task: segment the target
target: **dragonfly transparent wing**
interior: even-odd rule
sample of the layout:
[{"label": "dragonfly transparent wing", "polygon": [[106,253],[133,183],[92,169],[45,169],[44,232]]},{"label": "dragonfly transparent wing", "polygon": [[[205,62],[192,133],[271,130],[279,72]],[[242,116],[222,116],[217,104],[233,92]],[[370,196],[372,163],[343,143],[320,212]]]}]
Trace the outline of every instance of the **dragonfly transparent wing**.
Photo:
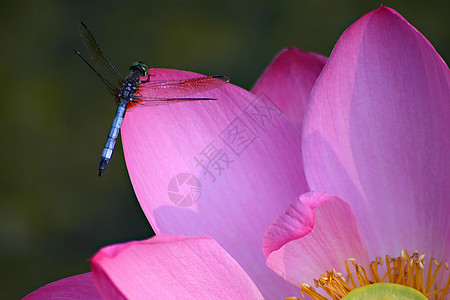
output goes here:
[{"label": "dragonfly transparent wing", "polygon": [[91,60],[87,60],[82,57],[79,52],[76,52],[94,71],[100,78],[104,83],[108,89],[112,94],[121,88],[124,79],[122,74],[116,66],[101,49],[93,36],[89,31],[84,23],[80,22],[78,24],[80,35],[84,45],[89,52]]},{"label": "dragonfly transparent wing", "polygon": [[81,53],[75,50],[74,51],[94,72],[101,80],[104,84],[108,90],[113,96],[117,97],[117,96],[119,92],[120,91],[118,87],[117,87],[106,79],[107,78],[104,78],[102,74],[101,74],[84,58],[81,54]]},{"label": "dragonfly transparent wing", "polygon": [[224,85],[229,82],[229,78],[224,76],[204,76],[195,78],[176,80],[155,80],[142,84],[139,88],[135,96],[137,104],[142,105],[158,105],[170,102],[209,100],[216,100],[212,98],[203,98],[187,97],[197,93],[203,92],[217,88]]},{"label": "dragonfly transparent wing", "polygon": [[140,106],[152,106],[165,105],[173,103],[181,102],[196,101],[211,101],[218,100],[215,98],[153,98],[145,101],[140,101],[138,100],[134,102],[129,102],[127,109],[129,109],[137,105]]}]

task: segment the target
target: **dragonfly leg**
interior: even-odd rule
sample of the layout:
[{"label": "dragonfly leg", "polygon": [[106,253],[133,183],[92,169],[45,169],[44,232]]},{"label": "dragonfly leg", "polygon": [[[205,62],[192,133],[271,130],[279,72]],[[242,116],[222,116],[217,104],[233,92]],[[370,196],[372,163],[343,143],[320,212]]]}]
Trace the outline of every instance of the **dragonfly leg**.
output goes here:
[{"label": "dragonfly leg", "polygon": [[144,81],[141,81],[141,83],[148,83],[150,80],[150,76],[156,76],[152,74],[148,74],[147,77],[148,78]]}]

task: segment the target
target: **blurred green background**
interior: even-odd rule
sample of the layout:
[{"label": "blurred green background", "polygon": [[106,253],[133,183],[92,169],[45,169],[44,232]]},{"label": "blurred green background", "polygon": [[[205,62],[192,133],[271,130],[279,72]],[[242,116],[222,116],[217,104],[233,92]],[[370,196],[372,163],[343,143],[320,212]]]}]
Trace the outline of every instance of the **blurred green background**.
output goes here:
[{"label": "blurred green background", "polygon": [[[76,48],[86,54],[78,34],[76,22],[83,19],[102,47],[125,73],[131,61],[142,60],[152,67],[162,67],[194,71],[205,74],[222,74],[230,76],[233,83],[249,89],[278,51],[291,45],[328,56],[334,44],[343,31],[365,13],[381,6],[379,1],[213,1],[4,1],[0,1],[1,65],[0,138],[1,142],[0,207],[0,299],[17,299],[47,283],[68,276],[89,271],[88,259],[102,246],[123,241],[146,238],[153,233],[138,204],[128,177],[120,142],[103,178],[96,177],[99,159],[115,109],[113,100],[96,76],[71,50]],[[396,9],[428,38],[446,61],[449,56],[449,1],[387,1],[382,3]]]}]

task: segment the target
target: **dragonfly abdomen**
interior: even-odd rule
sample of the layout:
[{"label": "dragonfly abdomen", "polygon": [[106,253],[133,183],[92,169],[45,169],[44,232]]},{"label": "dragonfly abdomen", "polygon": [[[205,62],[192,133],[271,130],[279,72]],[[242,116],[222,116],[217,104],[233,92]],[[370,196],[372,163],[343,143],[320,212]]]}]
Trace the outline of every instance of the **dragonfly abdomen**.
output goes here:
[{"label": "dragonfly abdomen", "polygon": [[100,177],[108,164],[112,156],[113,152],[122,124],[127,107],[129,101],[125,99],[121,100],[117,108],[116,113],[113,120],[111,128],[109,132],[107,140],[103,149],[99,166],[99,175]]}]

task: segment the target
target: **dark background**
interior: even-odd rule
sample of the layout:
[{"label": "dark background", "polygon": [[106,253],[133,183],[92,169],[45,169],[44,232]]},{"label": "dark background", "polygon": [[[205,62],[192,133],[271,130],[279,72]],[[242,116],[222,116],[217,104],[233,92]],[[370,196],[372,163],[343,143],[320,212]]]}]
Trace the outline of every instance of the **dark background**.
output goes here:
[{"label": "dark background", "polygon": [[[2,41],[0,49],[0,86],[1,90],[0,113],[1,166],[0,181],[0,299],[19,298],[47,283],[68,276],[89,271],[88,259],[101,247],[113,243],[149,237],[152,231],[139,206],[128,177],[120,141],[112,161],[101,180],[97,176],[99,158],[115,109],[113,99],[92,72],[71,50],[76,48],[86,54],[78,35],[76,21],[84,20],[97,40],[122,71],[126,72],[131,61],[142,60],[150,67],[162,67],[194,71],[204,74],[227,74],[233,83],[249,89],[278,51],[291,45],[328,56],[341,33],[365,13],[381,6],[379,1],[223,1],[67,1],[0,1],[0,32]],[[382,3],[397,10],[426,36],[445,60],[449,57],[449,1],[421,1],[401,0]]]}]

